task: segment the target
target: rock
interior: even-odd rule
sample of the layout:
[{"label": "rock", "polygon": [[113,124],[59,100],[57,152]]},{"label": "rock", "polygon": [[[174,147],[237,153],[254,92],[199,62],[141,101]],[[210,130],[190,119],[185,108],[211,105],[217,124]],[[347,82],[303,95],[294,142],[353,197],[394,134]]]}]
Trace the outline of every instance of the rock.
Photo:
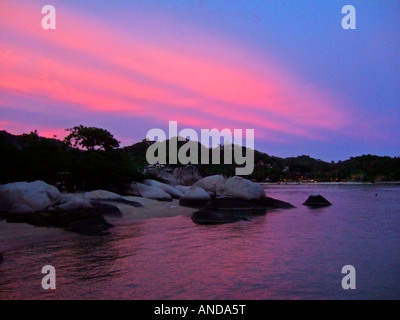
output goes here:
[{"label": "rock", "polygon": [[192,188],[190,186],[176,185],[177,186],[173,186],[182,193],[184,194]]},{"label": "rock", "polygon": [[32,209],[32,208],[25,204],[13,204],[10,210],[10,214],[34,214],[34,212]]},{"label": "rock", "polygon": [[148,186],[140,183],[137,183],[139,194],[144,198],[156,200],[161,201],[170,201],[173,199],[170,195],[159,188],[155,187]]},{"label": "rock", "polygon": [[183,196],[183,193],[177,189],[169,185],[159,182],[155,180],[145,180],[144,183],[145,185],[158,188],[169,194],[172,198],[179,199]]},{"label": "rock", "polygon": [[214,199],[213,204],[213,209],[218,210],[256,210],[264,207],[263,205],[255,202],[238,198],[228,197],[220,197],[218,196]]},{"label": "rock", "polygon": [[103,216],[116,217],[121,217],[123,216],[121,212],[118,207],[115,206],[110,204],[93,201],[92,204],[94,208],[94,212]]},{"label": "rock", "polygon": [[197,187],[191,187],[189,191],[186,192],[180,200],[179,204],[183,206],[197,208],[204,208],[210,206],[211,202],[211,197],[204,189]]},{"label": "rock", "polygon": [[91,210],[86,210],[88,211],[84,211],[71,222],[65,226],[65,230],[73,232],[84,235],[105,235],[109,234],[108,229],[114,226],[106,221],[103,216]]},{"label": "rock", "polygon": [[264,198],[266,199],[261,200],[261,203],[265,205],[265,206],[269,208],[284,209],[288,209],[295,208],[293,205],[287,202],[276,199],[269,197]]},{"label": "rock", "polygon": [[3,254],[1,252],[0,255],[0,264],[4,262]]},{"label": "rock", "polygon": [[224,184],[226,180],[222,175],[212,175],[214,176],[209,176],[202,179],[193,184],[193,186],[199,187],[204,189],[205,190],[213,193],[216,194],[218,187]]},{"label": "rock", "polygon": [[139,190],[138,189],[137,184],[138,183],[134,182],[130,184],[129,187],[125,190],[125,194],[133,196],[140,196]]},{"label": "rock", "polygon": [[63,194],[61,199],[58,204],[53,207],[48,208],[47,212],[48,211],[53,211],[57,212],[64,211],[78,210],[88,208],[93,208],[93,207],[89,201],[84,199],[83,195],[81,194]]},{"label": "rock", "polygon": [[226,212],[222,212],[207,210],[202,210],[204,211],[200,211],[194,212],[191,218],[194,223],[199,224],[207,225],[214,224],[221,224],[232,223],[243,220],[249,220],[249,219],[243,216],[237,215],[230,213]]},{"label": "rock", "polygon": [[103,202],[108,202],[119,203],[133,206],[134,207],[140,207],[142,206],[139,202],[127,200],[126,198],[122,196],[108,191],[102,190],[98,190],[94,191],[85,193],[85,200],[87,199],[93,205],[93,201],[100,202],[105,203]]},{"label": "rock", "polygon": [[320,195],[312,195],[308,197],[308,199],[303,204],[303,205],[313,207],[319,207],[328,206],[332,205],[327,199]]},{"label": "rock", "polygon": [[240,177],[235,176],[230,178],[226,180],[224,184],[220,185],[217,190],[217,196],[231,197],[236,198],[247,200],[262,200],[266,198],[265,192],[261,185],[258,184]]},{"label": "rock", "polygon": [[27,223],[35,226],[63,228],[64,229],[81,234],[92,235],[103,235],[107,234],[107,230],[112,227],[95,208],[65,211],[39,212],[33,214],[29,213],[24,213],[8,214],[6,217],[7,222],[18,223]]},{"label": "rock", "polygon": [[103,190],[97,190],[95,191],[87,192],[84,194],[84,198],[88,200],[126,200],[123,196],[116,194],[115,193]]},{"label": "rock", "polygon": [[289,203],[268,197],[258,200],[253,200],[251,201],[237,198],[227,197],[216,197],[213,201],[213,209],[218,210],[235,210],[233,211],[239,210],[243,211],[244,210],[258,210],[267,209],[286,209],[295,208]]},{"label": "rock", "polygon": [[58,189],[41,181],[30,182],[32,183],[23,182],[19,182],[7,184],[0,187],[0,211],[10,212],[13,205],[24,205],[28,207],[33,211],[38,212],[44,211],[56,203],[61,199],[61,194]]},{"label": "rock", "polygon": [[192,165],[188,165],[184,167],[175,168],[172,174],[173,178],[174,176],[178,184],[184,185],[186,186],[190,186],[202,178],[198,169],[198,168]]}]

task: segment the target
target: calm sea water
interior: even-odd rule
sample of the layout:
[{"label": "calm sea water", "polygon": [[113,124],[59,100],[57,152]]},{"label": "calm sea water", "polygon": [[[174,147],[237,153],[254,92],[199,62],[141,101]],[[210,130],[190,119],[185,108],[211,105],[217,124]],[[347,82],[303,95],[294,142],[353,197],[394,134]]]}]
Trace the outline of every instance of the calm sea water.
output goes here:
[{"label": "calm sea water", "polygon": [[[267,186],[266,193],[270,196],[290,202],[297,208],[287,211],[273,211],[249,221],[217,226],[198,226],[191,221],[190,214],[167,218],[155,218],[143,220],[126,220],[113,229],[111,235],[106,237],[86,237],[54,229],[35,228],[30,226],[0,222],[0,250],[6,259],[0,266],[0,299],[255,299],[400,299],[400,186],[360,185],[302,185],[297,186]],[[47,264],[53,265],[57,272],[57,289],[49,292],[41,289],[41,268]],[[342,275],[341,270],[344,265],[353,265],[356,269],[356,290],[343,290],[341,286]],[[319,193],[332,202],[334,206],[318,209],[311,209],[301,205],[311,193]]]}]

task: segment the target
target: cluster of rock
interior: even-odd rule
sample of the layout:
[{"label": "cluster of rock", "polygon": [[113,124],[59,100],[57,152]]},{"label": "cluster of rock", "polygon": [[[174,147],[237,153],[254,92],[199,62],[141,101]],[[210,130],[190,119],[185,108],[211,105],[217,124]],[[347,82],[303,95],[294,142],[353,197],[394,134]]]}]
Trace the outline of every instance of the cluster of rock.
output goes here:
[{"label": "cluster of rock", "polygon": [[[0,217],[10,222],[23,222],[39,226],[52,226],[83,234],[103,235],[108,233],[108,229],[112,226],[105,220],[104,216],[120,217],[122,215],[115,203],[121,203],[136,207],[142,206],[137,202],[128,200],[124,197],[108,191],[100,190],[78,194],[61,194],[58,189],[41,181],[30,182],[18,182],[0,186]],[[132,183],[126,191],[126,194],[161,201],[172,201],[172,199],[179,199],[179,204],[183,206],[200,209],[192,218],[196,223],[224,223],[247,219],[250,215],[258,214],[257,210],[264,214],[266,208],[292,208],[293,206],[288,203],[267,197],[261,185],[240,177],[232,177],[227,179],[220,175],[216,175],[202,178],[194,165],[175,169],[172,175],[173,181],[182,183],[172,185],[153,180],[146,180],[142,183]]]},{"label": "cluster of rock", "polygon": [[5,219],[9,222],[20,222],[27,223],[38,226],[49,226],[61,228],[77,233],[91,235],[103,235],[108,233],[108,229],[113,226],[105,220],[104,216],[121,216],[121,213],[117,207],[109,203],[112,202],[123,202],[135,206],[141,206],[139,203],[130,201],[116,194],[106,191],[99,190],[79,195],[67,194],[60,193],[58,189],[42,181],[28,182],[19,182],[7,184],[0,187],[0,217]]},{"label": "cluster of rock", "polygon": [[[267,197],[262,186],[249,180],[236,176],[227,179],[221,175],[214,175],[199,179],[183,179],[188,182],[196,180],[191,186],[185,185],[175,185],[173,186],[153,180],[146,180],[142,183],[132,183],[127,191],[128,194],[161,201],[170,201],[173,199],[179,199],[179,204],[188,207],[202,209],[195,213],[192,218],[196,223],[221,223],[232,222],[245,219],[250,215],[258,214],[257,210],[265,214],[265,209],[272,208],[294,208],[291,204],[278,200]],[[233,214],[236,210],[240,214]],[[186,170],[192,173],[192,170]]]}]

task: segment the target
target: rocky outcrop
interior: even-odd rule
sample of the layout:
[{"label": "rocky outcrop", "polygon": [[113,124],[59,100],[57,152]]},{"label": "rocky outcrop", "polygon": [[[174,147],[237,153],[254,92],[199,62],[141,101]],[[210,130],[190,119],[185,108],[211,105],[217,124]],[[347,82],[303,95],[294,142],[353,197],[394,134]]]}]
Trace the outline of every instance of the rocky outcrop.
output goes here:
[{"label": "rocky outcrop", "polygon": [[102,235],[107,234],[111,225],[104,219],[103,215],[121,216],[119,209],[111,204],[102,202],[126,202],[132,205],[140,204],[129,201],[118,195],[107,191],[101,190],[86,193],[82,195],[61,194],[56,188],[41,181],[36,181],[31,183],[19,182],[0,186],[0,217],[9,222],[26,223],[37,226],[41,226],[62,228],[66,230],[89,235]]},{"label": "rocky outcrop", "polygon": [[303,205],[313,207],[319,207],[328,206],[332,205],[327,199],[320,195],[312,195],[308,197],[308,198],[303,204]]},{"label": "rocky outcrop", "polygon": [[[293,207],[290,203],[267,197],[262,186],[249,180],[239,177],[233,177],[225,180],[223,176],[216,175],[204,178],[195,183],[184,195],[181,199],[180,204],[185,206],[208,209],[208,210],[221,211],[227,210],[232,211],[257,211],[265,213],[267,209],[288,209]],[[214,193],[216,190],[216,196]]]},{"label": "rocky outcrop", "polygon": [[211,204],[211,197],[204,189],[197,187],[191,187],[189,191],[186,192],[180,200],[179,204],[183,206],[197,208],[205,208],[210,206]]},{"label": "rocky outcrop", "polygon": [[186,186],[190,186],[202,178],[202,177],[197,167],[196,167],[192,165],[186,165],[188,166],[176,168],[173,172],[172,175],[176,180],[176,184],[178,184]]},{"label": "rocky outcrop", "polygon": [[266,198],[265,192],[261,185],[258,184],[240,177],[235,176],[228,179],[221,185],[216,189],[217,196],[230,197],[235,198],[252,201],[255,200],[262,200]]},{"label": "rocky outcrop", "polygon": [[212,175],[214,176],[209,176],[202,179],[193,184],[193,186],[202,188],[205,190],[213,193],[216,194],[218,188],[224,184],[225,184],[226,179],[221,175]]},{"label": "rocky outcrop", "polygon": [[179,199],[183,196],[183,193],[174,187],[171,186],[164,183],[159,182],[155,180],[146,180],[142,183],[148,186],[158,188],[165,192],[169,194],[172,198]]}]

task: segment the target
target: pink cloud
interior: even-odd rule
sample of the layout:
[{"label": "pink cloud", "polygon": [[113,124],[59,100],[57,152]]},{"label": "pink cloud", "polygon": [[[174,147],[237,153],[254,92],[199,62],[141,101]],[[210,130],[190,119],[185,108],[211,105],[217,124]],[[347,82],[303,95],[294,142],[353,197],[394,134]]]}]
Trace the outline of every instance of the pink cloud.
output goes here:
[{"label": "pink cloud", "polygon": [[[224,48],[214,55],[212,50],[206,53],[195,53],[178,42],[160,45],[126,34],[91,17],[60,7],[58,11],[57,30],[47,32],[40,27],[40,6],[25,2],[6,1],[2,6],[0,14],[0,26],[19,37],[28,37],[36,42],[32,47],[11,43],[0,45],[0,88],[22,92],[28,95],[40,94],[56,101],[78,104],[85,108],[103,112],[118,112],[131,115],[151,116],[167,123],[177,115],[177,120],[185,126],[226,128],[243,127],[315,139],[319,137],[314,131],[320,129],[337,130],[345,124],[346,114],[338,110],[336,102],[329,95],[296,79],[287,70],[283,71],[269,63],[247,53],[235,51],[236,47],[229,47],[221,40],[220,46]],[[83,65],[76,60],[79,56],[100,61],[96,66]],[[39,47],[49,48],[49,53],[44,58]],[[143,78],[149,79],[144,83]]]}]

